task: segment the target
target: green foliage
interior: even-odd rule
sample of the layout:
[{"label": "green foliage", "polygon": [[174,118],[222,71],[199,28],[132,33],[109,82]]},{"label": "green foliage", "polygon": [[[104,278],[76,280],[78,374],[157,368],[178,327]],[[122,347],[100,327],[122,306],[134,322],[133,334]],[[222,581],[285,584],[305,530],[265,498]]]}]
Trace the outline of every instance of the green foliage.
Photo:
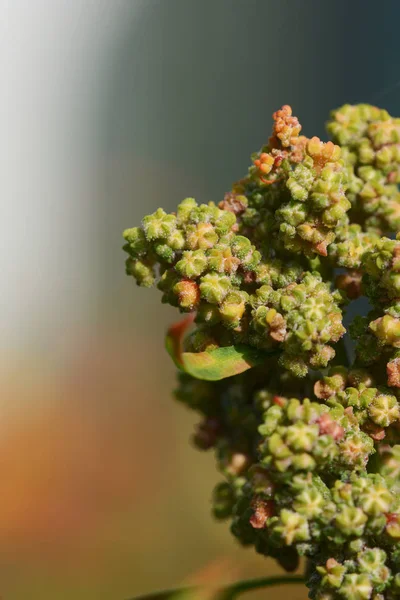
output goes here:
[{"label": "green foliage", "polygon": [[[171,215],[160,209],[144,218],[141,226],[124,231],[127,273],[141,286],[158,285],[163,301],[190,315],[169,330],[165,344],[180,372],[176,398],[202,416],[192,440],[200,450],[214,449],[222,479],[213,492],[213,513],[217,519],[230,519],[232,534],[244,545],[252,545],[259,554],[275,557],[286,570],[296,570],[300,556],[307,558],[307,581],[311,598],[318,600],[394,600],[400,597],[400,240],[388,237],[400,227],[400,119],[392,118],[386,111],[369,105],[345,106],[333,111],[327,127],[334,142],[300,136],[301,126],[288,105],[273,114],[274,127],[270,139],[252,158],[247,174],[218,203],[199,204],[191,197],[182,201]],[[372,308],[368,316],[356,317],[348,330],[356,343],[355,361],[348,365],[344,344],[343,312],[351,300],[366,295]]]}]

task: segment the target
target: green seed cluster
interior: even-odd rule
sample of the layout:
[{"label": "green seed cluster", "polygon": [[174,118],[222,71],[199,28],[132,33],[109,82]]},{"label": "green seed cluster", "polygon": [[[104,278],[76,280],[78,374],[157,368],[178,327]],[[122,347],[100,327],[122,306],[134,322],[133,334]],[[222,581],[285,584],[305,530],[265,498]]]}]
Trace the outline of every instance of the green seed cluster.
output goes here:
[{"label": "green seed cluster", "polygon": [[280,349],[281,353],[280,363],[300,377],[306,376],[309,367],[316,368],[326,367],[336,354],[331,344],[337,342],[345,334],[340,306],[344,298],[338,290],[331,292],[330,285],[324,282],[320,274],[303,271],[302,265],[276,258],[264,258],[247,237],[235,233],[236,218],[234,213],[219,208],[212,204],[198,206],[193,199],[186,199],[178,207],[176,214],[167,214],[161,209],[143,219],[142,227],[129,229],[124,232],[126,242],[125,249],[129,255],[126,263],[128,274],[133,275],[139,285],[150,286],[158,279],[157,287],[163,292],[163,301],[188,312],[196,311],[197,330],[186,341],[186,349],[194,352],[240,343],[264,350]]},{"label": "green seed cluster", "polygon": [[356,419],[352,413],[346,413],[340,404],[330,409],[324,404],[313,402],[306,398],[302,401],[295,399],[282,402],[283,406],[275,405],[268,409],[264,416],[264,422],[259,428],[259,432],[265,439],[259,449],[262,465],[274,476],[274,481],[288,483],[299,472],[323,473],[325,477],[327,472],[338,474],[343,470],[366,466],[370,454],[374,452],[372,439],[360,430]]},{"label": "green seed cluster", "polygon": [[305,399],[290,398],[273,397],[272,404],[266,411],[258,429],[261,439],[258,448],[258,461],[248,469],[246,480],[232,509],[232,533],[244,544],[253,544],[258,552],[275,557],[288,569],[295,568],[301,554],[313,558],[320,550],[320,542],[334,531],[336,520],[341,523],[342,536],[334,542],[339,545],[343,543],[343,536],[352,531],[354,514],[339,514],[331,489],[341,475],[350,469],[354,472],[363,472],[370,456],[374,451],[372,439],[360,430],[355,420],[346,414],[342,407],[329,408],[325,405]]},{"label": "green seed cluster", "polygon": [[351,328],[351,333],[357,341],[357,361],[362,366],[369,366],[377,373],[383,375],[386,371],[387,384],[391,387],[400,388],[400,240],[393,240],[386,238],[381,238],[376,244],[363,255],[362,263],[363,279],[363,289],[374,308],[368,316],[356,318]]},{"label": "green seed cluster", "polygon": [[143,219],[142,226],[126,230],[123,235],[127,243],[124,247],[129,256],[126,262],[127,273],[135,278],[140,286],[151,286],[157,281],[158,288],[163,292],[163,301],[177,307],[186,312],[199,310],[209,322],[221,321],[229,327],[236,327],[239,323],[248,299],[246,288],[251,283],[268,276],[268,265],[260,265],[261,255],[246,237],[235,233],[236,217],[232,212],[219,209],[213,203],[198,205],[194,199],[188,198],[179,204],[176,214],[167,214],[161,209]]},{"label": "green seed cluster", "polygon": [[[163,301],[193,316],[194,328],[183,342],[183,349],[198,356],[174,356],[181,367],[176,399],[201,416],[192,441],[201,450],[213,449],[222,479],[212,494],[213,513],[217,519],[230,519],[232,534],[244,545],[251,545],[262,555],[274,557],[288,571],[296,569],[302,556],[307,560],[307,585],[314,600],[400,600],[400,239],[381,237],[400,228],[400,119],[394,119],[385,111],[365,104],[356,106],[346,105],[332,113],[328,127],[333,143],[301,135],[301,125],[288,105],[274,113],[272,136],[253,157],[246,177],[235,184],[219,203],[199,204],[192,198],[185,199],[171,215],[160,209],[143,219],[141,226],[124,231],[127,272],[142,286],[158,285]],[[342,313],[349,301],[365,295],[372,306],[367,316],[357,316],[349,327],[356,344],[354,361],[347,356]],[[262,357],[255,367],[249,356]]]},{"label": "green seed cluster", "polygon": [[304,160],[291,171],[286,182],[286,187],[291,197],[289,201],[278,209],[275,214],[279,225],[279,231],[284,247],[288,250],[296,252],[304,251],[326,256],[328,246],[335,240],[335,229],[345,220],[345,216],[350,207],[350,203],[345,194],[347,187],[347,178],[343,163],[340,159],[341,153],[340,148],[329,143],[325,144],[315,137],[306,144]]},{"label": "green seed cluster", "polygon": [[358,427],[369,435],[376,441],[381,441],[386,438],[395,439],[398,435],[398,425],[400,421],[400,406],[397,395],[390,389],[383,386],[375,387],[373,380],[367,371],[359,369],[347,370],[342,367],[338,367],[330,370],[329,374],[321,378],[314,386],[314,393],[320,399],[326,401],[327,405],[334,407],[340,405],[349,417],[356,421]]},{"label": "green seed cluster", "polygon": [[201,422],[196,428],[193,440],[196,446],[203,451],[214,447],[219,471],[224,475],[225,481],[216,487],[213,498],[213,512],[219,519],[231,516],[233,507],[241,493],[242,488],[246,481],[246,472],[259,460],[259,446],[262,440],[259,428],[263,421],[263,416],[266,411],[276,406],[276,401],[283,402],[275,391],[284,389],[293,394],[305,392],[305,379],[299,380],[279,366],[277,357],[272,357],[268,360],[267,367],[263,365],[237,376],[214,382],[198,380],[184,373],[179,373],[179,385],[174,394],[178,401],[201,415]]},{"label": "green seed cluster", "polygon": [[265,251],[289,252],[312,257],[316,255],[326,256],[328,246],[335,240],[337,227],[346,223],[346,213],[351,205],[346,196],[348,184],[348,170],[341,158],[341,149],[331,142],[323,143],[316,137],[309,139],[300,137],[293,139],[288,147],[281,145],[276,148],[269,144],[252,156],[252,164],[246,177],[233,186],[233,195],[245,198],[240,216],[240,229],[259,243]]},{"label": "green seed cluster", "polygon": [[400,297],[400,241],[381,238],[365,255],[363,259],[363,271],[365,274],[365,281],[366,293],[377,308],[390,304],[396,305],[396,300]]},{"label": "green seed cluster", "polygon": [[[295,566],[295,555],[308,557],[312,566],[309,584],[312,598],[358,598],[360,579],[353,576],[363,574],[362,580],[370,592],[364,598],[373,598],[373,594],[390,590],[399,593],[396,557],[400,549],[400,506],[398,495],[392,492],[382,475],[366,473],[365,468],[374,450],[372,439],[359,429],[353,415],[340,411],[338,407],[327,411],[325,406],[308,401],[289,400],[284,407],[274,406],[268,410],[258,431],[266,438],[260,445],[260,462],[249,470],[247,483],[242,487],[240,498],[233,509],[232,532],[246,544],[254,544],[258,552],[277,557],[284,556],[283,564],[290,565],[290,555]],[[324,569],[332,567],[332,558],[343,566],[337,579],[331,581]],[[371,548],[379,554],[384,569],[369,569],[371,560],[368,552]]]},{"label": "green seed cluster", "polygon": [[360,269],[363,256],[369,249],[373,248],[380,238],[378,234],[372,231],[364,232],[360,224],[351,223],[339,228],[335,242],[330,245],[329,250],[329,255],[336,267],[344,267],[350,269]]},{"label": "green seed cluster", "polygon": [[279,362],[298,376],[305,376],[309,366],[316,368],[325,368],[336,352],[328,343],[337,342],[343,335],[345,330],[342,324],[342,314],[338,304],[344,300],[339,291],[331,292],[329,287],[318,273],[305,273],[298,283],[294,282],[276,291],[269,285],[262,285],[250,298],[252,309],[251,313],[249,343],[260,348],[268,348],[272,342],[280,341],[283,351]]},{"label": "green seed cluster", "polygon": [[[215,487],[213,494],[213,513],[219,519],[230,518],[232,532],[242,544],[254,546],[258,553],[276,558],[285,569],[292,570],[297,567],[299,556],[305,556],[309,561],[309,585],[311,598],[356,599],[365,585],[369,591],[365,598],[396,598],[400,588],[397,575],[400,555],[400,445],[383,445],[378,452],[376,429],[367,426],[368,420],[377,419],[382,426],[382,398],[384,390],[368,387],[371,382],[367,372],[336,367],[326,376],[316,382],[314,400],[277,395],[275,389],[302,394],[307,387],[305,383],[301,386],[272,360],[267,374],[261,369],[219,382],[202,382],[181,374],[177,396],[179,400],[202,414],[203,420],[195,435],[196,445],[202,449],[214,448],[219,469],[226,479]],[[356,393],[362,402],[353,400]],[[350,381],[359,388],[348,387]]]},{"label": "green seed cluster", "polygon": [[397,185],[400,181],[400,119],[391,117],[386,111],[366,104],[355,105],[345,105],[332,112],[327,128],[334,141],[342,147],[344,159],[349,166],[350,183],[349,188],[349,198],[352,203],[351,219],[362,224],[366,229],[373,228],[383,233],[400,229],[399,193]]},{"label": "green seed cluster", "polygon": [[334,517],[324,528],[324,538],[319,548],[310,560],[310,575],[308,583],[311,598],[318,600],[330,599],[335,600],[345,599],[350,600],[369,599],[377,600],[400,598],[400,579],[399,575],[400,557],[400,521],[398,496],[389,489],[384,478],[377,474],[359,473],[338,480],[330,490],[331,498],[335,506]]},{"label": "green seed cluster", "polygon": [[260,553],[283,558],[282,562],[288,567],[295,567],[295,555],[306,556],[309,561],[309,577],[310,597],[320,600],[330,599],[335,600],[343,599],[350,600],[368,599],[387,598],[397,597],[400,592],[400,581],[398,576],[399,556],[399,500],[388,488],[384,479],[379,474],[368,474],[364,471],[344,475],[327,486],[319,476],[311,473],[297,475],[275,495],[273,501],[269,500],[271,484],[256,466],[249,476],[249,481],[243,488],[242,495],[235,508],[232,530],[246,544],[254,544]]}]

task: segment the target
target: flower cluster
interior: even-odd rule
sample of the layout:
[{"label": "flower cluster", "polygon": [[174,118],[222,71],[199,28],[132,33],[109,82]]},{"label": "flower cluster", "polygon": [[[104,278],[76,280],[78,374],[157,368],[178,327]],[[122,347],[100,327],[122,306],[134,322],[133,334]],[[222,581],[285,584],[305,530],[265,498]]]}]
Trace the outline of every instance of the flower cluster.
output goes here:
[{"label": "flower cluster", "polygon": [[357,341],[357,360],[360,365],[369,367],[373,372],[382,377],[386,376],[386,382],[389,387],[400,388],[400,244],[400,240],[391,240],[387,238],[381,238],[373,247],[365,252],[362,259],[363,285],[364,292],[373,306],[373,310],[365,317],[355,319],[351,331],[353,336]]},{"label": "flower cluster", "polygon": [[285,106],[273,115],[275,123],[272,136],[269,141],[259,152],[252,155],[252,163],[246,177],[235,184],[228,198],[237,203],[236,197],[243,198],[243,207],[240,212],[240,228],[258,242],[265,251],[272,250],[304,253],[306,256],[327,255],[327,247],[335,240],[335,229],[341,224],[346,222],[346,213],[351,205],[345,194],[348,186],[348,171],[341,157],[341,148],[331,142],[323,143],[316,137],[309,139],[298,135],[301,129],[298,119],[293,117],[290,107]]},{"label": "flower cluster", "polygon": [[349,223],[338,229],[336,239],[329,248],[330,256],[333,260],[336,267],[344,267],[351,270],[353,269],[360,270],[362,259],[367,250],[373,248],[380,239],[379,235],[373,231],[363,231],[361,225],[354,223]]},{"label": "flower cluster", "polygon": [[279,362],[299,376],[306,376],[309,365],[315,368],[325,367],[336,354],[329,342],[338,342],[345,332],[342,322],[342,315],[339,305],[342,301],[342,296],[338,290],[331,292],[329,286],[324,282],[319,274],[305,273],[299,283],[294,282],[276,291],[271,286],[263,285],[249,298],[252,306],[250,325],[252,330],[249,337],[249,342],[257,347],[268,347],[271,340],[280,341],[283,351]]},{"label": "flower cluster", "polygon": [[345,159],[349,166],[349,198],[352,203],[351,218],[357,222],[361,222],[366,228],[372,228],[384,233],[400,229],[399,193],[397,185],[400,181],[400,119],[391,117],[386,111],[366,104],[361,104],[356,106],[346,105],[332,112],[327,128],[336,143],[342,147]]},{"label": "flower cluster", "polygon": [[399,435],[398,426],[400,419],[400,406],[397,395],[390,389],[384,386],[375,387],[373,378],[366,370],[362,369],[349,370],[342,367],[334,367],[314,385],[314,392],[317,398],[326,402],[328,406],[335,406],[340,405],[345,409],[346,413],[356,420],[358,426],[375,440],[379,442],[386,438],[395,438]]},{"label": "flower cluster", "polygon": [[185,312],[196,311],[197,330],[187,340],[187,349],[198,351],[211,347],[242,343],[264,350],[279,348],[283,350],[280,362],[300,376],[305,376],[309,366],[316,368],[325,367],[336,354],[331,344],[338,342],[345,332],[340,305],[344,299],[339,290],[331,292],[330,285],[324,282],[320,274],[304,271],[302,265],[262,256],[248,238],[235,232],[237,228],[236,216],[233,212],[221,209],[212,204],[198,206],[194,199],[187,198],[178,206],[176,214],[167,214],[161,209],[143,219],[142,227],[131,228],[124,232],[125,248],[129,255],[126,264],[128,274],[133,275],[140,286],[150,286],[158,279],[157,287],[163,292],[163,301],[178,307]]},{"label": "flower cluster", "polygon": [[[176,399],[201,415],[192,440],[200,450],[213,449],[222,479],[212,494],[213,513],[217,519],[230,519],[232,534],[244,545],[251,545],[261,554],[275,558],[287,571],[297,569],[300,557],[306,557],[306,576],[311,598],[318,600],[400,600],[400,238],[381,237],[395,232],[400,227],[400,122],[385,111],[368,105],[345,106],[333,112],[327,128],[334,140],[326,143],[301,135],[301,125],[288,105],[273,113],[273,130],[267,144],[254,154],[247,176],[236,183],[219,203],[200,204],[188,197],[170,215],[161,209],[143,219],[141,226],[124,231],[127,272],[142,286],[158,285],[163,301],[193,316],[169,331],[166,345],[180,371]],[[364,296],[370,301],[370,314],[354,318],[349,331],[356,343],[355,358],[350,360],[344,338],[343,312],[351,300]],[[190,335],[183,335],[189,321],[193,322]]]},{"label": "flower cluster", "polygon": [[390,490],[384,478],[377,474],[362,473],[353,474],[336,482],[329,492],[332,503],[333,519],[325,521],[319,547],[310,561],[312,571],[308,584],[311,590],[310,597],[319,600],[328,598],[348,600],[398,598],[400,594],[400,579],[399,575],[400,557],[400,508],[398,496]]},{"label": "flower cluster", "polygon": [[[202,449],[215,448],[218,466],[226,479],[213,490],[213,514],[220,519],[232,518],[232,534],[244,545],[253,545],[259,553],[275,557],[285,569],[292,570],[297,567],[299,555],[309,559],[309,585],[312,598],[358,600],[364,585],[369,591],[365,598],[396,597],[400,590],[397,574],[400,554],[400,445],[378,445],[382,438],[379,431],[399,421],[400,407],[395,397],[380,389],[373,388],[371,379],[366,372],[338,367],[314,383],[314,400],[301,398],[307,385],[300,386],[275,363],[271,362],[268,377],[259,370],[219,382],[202,382],[182,374],[176,397],[202,414],[203,420],[195,435],[195,443]],[[275,394],[275,388],[298,394],[296,398]]]}]

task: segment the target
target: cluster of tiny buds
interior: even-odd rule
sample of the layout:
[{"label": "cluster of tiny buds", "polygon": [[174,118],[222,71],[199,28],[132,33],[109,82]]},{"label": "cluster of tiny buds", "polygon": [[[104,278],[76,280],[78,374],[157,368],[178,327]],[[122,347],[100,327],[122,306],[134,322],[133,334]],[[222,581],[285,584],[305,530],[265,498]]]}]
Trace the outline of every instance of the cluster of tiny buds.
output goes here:
[{"label": "cluster of tiny buds", "polygon": [[176,214],[167,214],[161,209],[143,219],[142,227],[129,229],[124,232],[126,242],[125,249],[128,253],[127,272],[135,277],[139,284],[147,286],[156,281],[156,267],[159,273],[158,287],[163,293],[163,301],[178,307],[185,312],[197,311],[196,320],[200,328],[191,338],[191,347],[196,350],[239,342],[264,350],[282,348],[281,363],[300,376],[305,376],[309,366],[315,368],[326,367],[335,354],[332,345],[344,335],[340,305],[344,299],[339,291],[331,293],[329,284],[325,283],[319,273],[303,271],[303,265],[287,263],[275,258],[264,259],[248,238],[235,232],[237,219],[233,212],[221,209],[212,204],[198,206],[194,199],[186,199],[178,207]]},{"label": "cluster of tiny buds", "polygon": [[341,146],[347,163],[350,181],[349,194],[352,205],[352,220],[359,222],[367,229],[374,229],[382,233],[400,229],[400,198],[397,185],[400,181],[400,119],[391,117],[386,111],[370,105],[362,104],[356,106],[346,105],[333,112],[327,127],[335,142]]},{"label": "cluster of tiny buds", "polygon": [[[213,498],[214,515],[220,519],[232,518],[232,533],[245,545],[253,544],[259,553],[275,557],[288,570],[296,568],[298,555],[307,557],[312,567],[308,585],[312,598],[343,598],[358,599],[360,581],[367,585],[371,599],[384,592],[382,598],[398,597],[400,580],[396,575],[400,556],[400,507],[398,491],[400,487],[400,445],[381,445],[384,433],[394,426],[393,437],[399,441],[400,406],[396,398],[384,389],[376,389],[368,373],[359,369],[348,370],[337,366],[328,374],[314,383],[316,400],[279,396],[268,391],[272,381],[264,388],[251,392],[250,377],[218,383],[202,383],[190,380],[191,389],[186,389],[188,380],[179,388],[178,397],[185,402],[196,403],[196,410],[215,415],[204,422],[212,434],[209,447],[215,447],[219,468],[227,479],[215,488]],[[369,572],[371,552],[379,554],[382,569]],[[340,577],[331,579],[333,566]],[[257,440],[257,448],[254,452],[253,440]]]},{"label": "cluster of tiny buds", "polygon": [[[253,545],[258,553],[276,558],[287,571],[296,569],[302,556],[307,558],[307,583],[313,600],[400,600],[400,236],[393,238],[400,226],[400,121],[378,107],[363,105],[345,105],[333,112],[327,126],[332,142],[301,135],[302,126],[287,104],[273,114],[273,131],[267,143],[252,156],[248,171],[218,203],[199,204],[192,198],[185,198],[171,214],[160,208],[143,219],[140,226],[125,230],[126,271],[142,287],[156,286],[162,293],[162,301],[192,315],[193,327],[174,357],[181,370],[176,398],[202,416],[192,440],[200,450],[213,449],[223,481],[215,487],[212,501],[215,518],[231,520],[231,532],[244,545]],[[353,319],[348,331],[355,342],[354,359],[350,359],[342,316],[350,302],[364,295],[368,299],[371,311]],[[182,356],[201,369],[190,371]]]}]

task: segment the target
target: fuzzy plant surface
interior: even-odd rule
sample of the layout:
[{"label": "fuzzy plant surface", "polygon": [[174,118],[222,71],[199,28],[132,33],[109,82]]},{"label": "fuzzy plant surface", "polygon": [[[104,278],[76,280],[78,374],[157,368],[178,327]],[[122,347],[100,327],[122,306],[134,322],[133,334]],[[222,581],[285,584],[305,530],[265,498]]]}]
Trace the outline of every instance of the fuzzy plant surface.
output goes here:
[{"label": "fuzzy plant surface", "polygon": [[[213,514],[218,519],[229,520],[232,533],[240,543],[277,560],[286,571],[294,571],[304,556],[309,597],[316,600],[400,600],[400,237],[395,235],[400,227],[400,121],[377,107],[364,104],[344,106],[332,112],[327,127],[331,142],[301,135],[301,125],[287,104],[273,114],[272,134],[265,146],[252,155],[248,171],[219,202],[203,204],[186,197],[170,215],[161,208],[124,232],[127,273],[141,286],[159,288],[162,301],[175,307],[187,317],[169,330],[165,344],[178,368],[178,385],[175,393],[177,400],[201,416],[192,440],[200,450],[213,449],[222,479],[213,492]],[[370,314],[356,317],[346,333],[342,318],[350,303],[363,295],[369,300]],[[354,358],[348,359],[348,335],[355,345]]]}]

